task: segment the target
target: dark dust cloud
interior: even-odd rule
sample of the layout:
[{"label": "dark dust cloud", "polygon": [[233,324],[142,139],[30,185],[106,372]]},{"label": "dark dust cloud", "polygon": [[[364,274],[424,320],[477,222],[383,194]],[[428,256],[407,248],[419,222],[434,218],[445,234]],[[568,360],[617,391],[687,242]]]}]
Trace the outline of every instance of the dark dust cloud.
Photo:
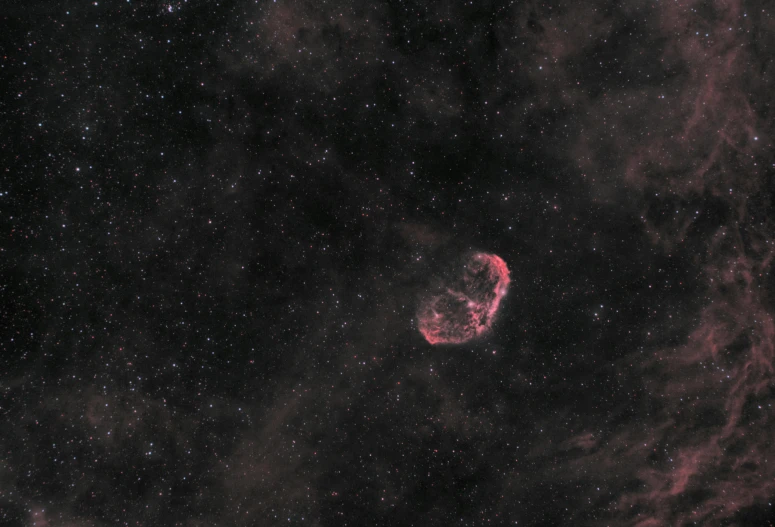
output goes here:
[{"label": "dark dust cloud", "polygon": [[4,2],[0,35],[0,153],[0,526],[473,526],[694,526],[759,527],[775,524],[775,6],[766,0],[332,1],[169,0]]}]

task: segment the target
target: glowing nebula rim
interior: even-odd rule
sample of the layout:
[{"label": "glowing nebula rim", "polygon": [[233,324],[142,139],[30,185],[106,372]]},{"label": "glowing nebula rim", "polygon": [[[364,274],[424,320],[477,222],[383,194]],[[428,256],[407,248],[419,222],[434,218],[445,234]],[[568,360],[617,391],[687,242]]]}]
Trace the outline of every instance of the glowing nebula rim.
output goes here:
[{"label": "glowing nebula rim", "polygon": [[[487,283],[494,284],[487,291],[478,293],[484,297],[475,298],[477,292],[449,288],[443,293],[426,298],[419,306],[417,317],[419,331],[430,345],[447,344],[462,344],[488,333],[491,329],[503,298],[507,294],[510,282],[510,272],[506,263],[500,256],[489,253],[479,252],[472,255],[465,266],[466,272],[463,279],[464,288],[473,282],[473,277],[486,270]],[[457,313],[452,310],[457,307]]]}]

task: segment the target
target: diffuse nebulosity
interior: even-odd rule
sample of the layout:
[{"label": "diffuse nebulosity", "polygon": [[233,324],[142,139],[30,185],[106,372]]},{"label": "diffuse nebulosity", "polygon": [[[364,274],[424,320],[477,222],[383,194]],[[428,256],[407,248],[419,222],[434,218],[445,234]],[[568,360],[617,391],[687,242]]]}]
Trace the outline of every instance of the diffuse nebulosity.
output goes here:
[{"label": "diffuse nebulosity", "polygon": [[469,258],[463,271],[462,277],[447,286],[444,291],[428,296],[422,300],[417,314],[419,330],[430,344],[461,344],[483,335],[490,331],[502,298],[506,294],[510,281],[508,267],[502,258],[494,254],[476,253]]}]

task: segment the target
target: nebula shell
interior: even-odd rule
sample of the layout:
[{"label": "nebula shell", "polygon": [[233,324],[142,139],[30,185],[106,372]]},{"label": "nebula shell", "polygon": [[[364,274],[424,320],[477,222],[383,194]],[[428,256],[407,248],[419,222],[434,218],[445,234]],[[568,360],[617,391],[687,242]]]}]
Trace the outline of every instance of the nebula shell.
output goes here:
[{"label": "nebula shell", "polygon": [[462,344],[489,332],[503,297],[506,293],[510,281],[508,268],[503,259],[494,254],[476,253],[466,263],[461,280],[441,293],[429,296],[421,301],[417,315],[419,330],[430,344]]}]

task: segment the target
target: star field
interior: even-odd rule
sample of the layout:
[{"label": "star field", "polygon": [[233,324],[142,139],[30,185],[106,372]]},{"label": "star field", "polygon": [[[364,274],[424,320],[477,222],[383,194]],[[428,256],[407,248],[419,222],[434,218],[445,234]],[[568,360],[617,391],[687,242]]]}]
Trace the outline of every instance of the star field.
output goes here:
[{"label": "star field", "polygon": [[[39,527],[277,525],[765,526],[775,524],[775,409],[775,174],[773,102],[775,11],[764,1],[419,2],[412,0],[365,2],[279,0],[73,1],[9,5],[1,14],[0,229],[0,525]],[[490,282],[454,289],[468,257],[478,254],[498,263]],[[476,330],[460,333],[436,297],[478,316]]]}]

